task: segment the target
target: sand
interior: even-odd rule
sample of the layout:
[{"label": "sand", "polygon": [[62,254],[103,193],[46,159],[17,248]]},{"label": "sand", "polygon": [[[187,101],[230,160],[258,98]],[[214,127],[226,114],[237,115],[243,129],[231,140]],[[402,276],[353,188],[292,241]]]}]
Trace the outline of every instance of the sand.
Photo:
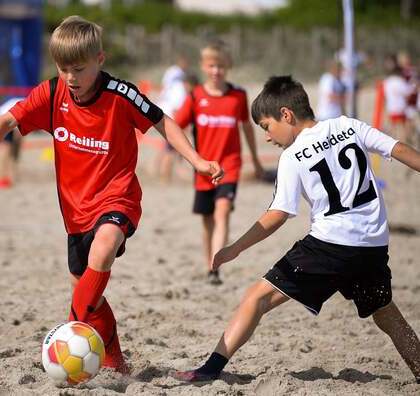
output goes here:
[{"label": "sand", "polygon": [[[1,222],[0,231],[0,395],[305,395],[420,395],[420,385],[415,385],[411,374],[387,337],[378,330],[371,319],[360,320],[352,303],[337,294],[326,304],[318,317],[314,317],[296,302],[288,302],[266,316],[249,342],[234,356],[219,380],[200,386],[180,384],[167,375],[169,369],[186,369],[196,367],[209,355],[246,288],[262,276],[308,229],[308,207],[302,204],[301,215],[290,221],[274,235],[246,252],[222,269],[223,285],[216,287],[206,284],[201,245],[201,219],[190,214],[193,193],[189,180],[189,169],[181,167],[183,178],[169,185],[162,185],[147,173],[152,166],[150,148],[144,147],[140,155],[139,174],[144,191],[143,206],[144,212],[138,232],[128,241],[126,254],[115,262],[106,295],[114,309],[117,317],[122,348],[134,371],[128,378],[104,369],[91,382],[75,387],[56,387],[43,370],[40,361],[41,342],[47,331],[67,318],[70,296],[66,259],[66,238],[57,201],[52,163],[40,160],[41,149],[24,150],[19,171],[21,180],[12,190],[0,191]],[[391,225],[390,263],[393,273],[394,300],[415,330],[420,334],[420,311],[418,307],[420,288],[420,206],[418,202],[420,178],[396,162],[387,163],[383,160],[379,175],[388,183],[384,193]],[[240,186],[231,226],[231,239],[237,238],[264,212],[272,197],[273,185],[251,182],[246,178]],[[259,132],[259,147],[266,166],[275,166],[278,149],[264,144]],[[372,97],[372,90],[363,93],[365,119],[369,120],[368,107]],[[251,169],[246,163],[245,174]]]}]

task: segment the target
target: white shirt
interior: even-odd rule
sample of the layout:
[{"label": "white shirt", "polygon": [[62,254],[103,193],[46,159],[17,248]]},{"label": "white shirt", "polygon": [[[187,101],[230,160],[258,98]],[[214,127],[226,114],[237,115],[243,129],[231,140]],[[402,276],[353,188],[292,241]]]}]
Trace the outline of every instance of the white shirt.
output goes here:
[{"label": "white shirt", "polygon": [[338,118],[318,122],[314,127],[304,129],[296,138],[295,142],[282,153],[279,161],[277,178],[273,201],[268,210],[281,210],[293,216],[297,214],[300,197],[302,194],[311,207],[311,235],[326,242],[350,246],[384,246],[388,244],[389,237],[385,205],[371,167],[368,152],[375,152],[386,158],[390,158],[391,152],[397,141],[385,134],[358,120],[342,116]]},{"label": "white shirt", "polygon": [[408,106],[407,101],[408,97],[413,91],[412,87],[402,76],[392,75],[384,79],[384,91],[386,107],[388,114],[395,115],[405,115]]},{"label": "white shirt", "polygon": [[338,117],[342,115],[342,107],[340,102],[336,99],[331,98],[332,95],[343,95],[345,90],[344,84],[337,78],[333,74],[329,73],[326,73],[321,76],[318,89],[319,101],[317,111],[317,120],[323,120]]},{"label": "white shirt", "polygon": [[185,100],[187,93],[184,85],[185,73],[179,66],[173,65],[166,70],[162,79],[162,89],[158,98],[157,103],[168,116],[173,117],[178,109],[181,107]]}]

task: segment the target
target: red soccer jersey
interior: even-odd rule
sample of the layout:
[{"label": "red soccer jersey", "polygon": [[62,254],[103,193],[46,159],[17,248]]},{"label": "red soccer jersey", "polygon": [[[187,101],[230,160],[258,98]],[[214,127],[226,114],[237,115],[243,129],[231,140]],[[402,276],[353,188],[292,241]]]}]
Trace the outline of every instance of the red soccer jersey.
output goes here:
[{"label": "red soccer jersey", "polygon": [[[183,129],[192,122],[193,126],[196,151],[205,159],[218,161],[225,171],[225,175],[220,183],[236,183],[239,179],[241,164],[241,150],[238,123],[249,120],[249,115],[246,92],[229,84],[227,92],[222,96],[213,96],[207,93],[202,85],[195,87],[192,94],[188,96],[184,103],[175,116],[176,121]],[[204,175],[196,174],[195,185],[196,190],[209,190],[214,188],[210,177]]]},{"label": "red soccer jersey", "polygon": [[49,81],[44,82],[34,89],[28,97],[10,110],[18,122],[21,133],[25,135],[34,130],[42,129],[51,133],[54,138],[55,164],[59,201],[66,229],[69,234],[81,233],[92,229],[95,223],[102,214],[111,211],[119,211],[124,213],[136,227],[142,213],[140,204],[142,193],[135,171],[138,153],[138,149],[135,128],[144,133],[154,124],[160,121],[163,115],[162,111],[141,94],[133,84],[117,79],[102,71],[102,84],[96,95],[87,103],[79,104],[74,101],[65,83],[59,78],[54,97],[53,112],[51,113],[51,94]]}]

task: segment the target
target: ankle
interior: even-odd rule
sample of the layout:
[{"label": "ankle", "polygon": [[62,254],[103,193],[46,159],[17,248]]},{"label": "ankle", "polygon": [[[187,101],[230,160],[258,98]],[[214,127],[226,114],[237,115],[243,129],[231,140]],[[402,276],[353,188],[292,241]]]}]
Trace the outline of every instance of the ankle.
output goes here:
[{"label": "ankle", "polygon": [[197,369],[196,371],[201,374],[212,375],[218,375],[221,373],[228,362],[228,359],[224,356],[216,352],[213,352],[204,365]]}]

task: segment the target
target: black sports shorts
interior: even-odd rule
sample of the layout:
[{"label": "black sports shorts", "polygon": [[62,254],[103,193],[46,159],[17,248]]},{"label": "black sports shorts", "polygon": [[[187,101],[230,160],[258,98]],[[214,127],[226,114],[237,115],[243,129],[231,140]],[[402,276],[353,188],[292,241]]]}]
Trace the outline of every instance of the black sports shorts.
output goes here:
[{"label": "black sports shorts", "polygon": [[318,314],[324,302],[328,300],[338,290],[346,299],[353,300],[361,318],[368,317],[380,308],[390,303],[392,299],[391,282],[391,271],[387,264],[388,260],[388,246],[372,247],[356,247],[346,246],[325,242],[308,235],[302,240],[295,243],[291,250],[273,266],[263,278],[285,295],[301,303],[314,314]]},{"label": "black sports shorts", "polygon": [[215,203],[217,199],[221,198],[225,198],[229,199],[232,203],[232,211],[233,209],[233,203],[235,199],[236,195],[237,187],[237,183],[228,183],[224,184],[217,185],[214,189],[202,191],[197,191],[196,189],[193,207],[193,213],[197,214],[208,215],[213,214],[215,209]]},{"label": "black sports shorts", "polygon": [[90,248],[95,236],[96,232],[101,225],[108,223],[114,224],[120,227],[125,236],[125,239],[119,248],[116,257],[120,257],[125,251],[125,240],[133,235],[135,231],[135,228],[127,216],[120,212],[116,211],[112,211],[104,214],[99,218],[92,230],[83,233],[75,234],[68,234],[68,264],[70,272],[75,275],[81,276],[87,268]]}]

